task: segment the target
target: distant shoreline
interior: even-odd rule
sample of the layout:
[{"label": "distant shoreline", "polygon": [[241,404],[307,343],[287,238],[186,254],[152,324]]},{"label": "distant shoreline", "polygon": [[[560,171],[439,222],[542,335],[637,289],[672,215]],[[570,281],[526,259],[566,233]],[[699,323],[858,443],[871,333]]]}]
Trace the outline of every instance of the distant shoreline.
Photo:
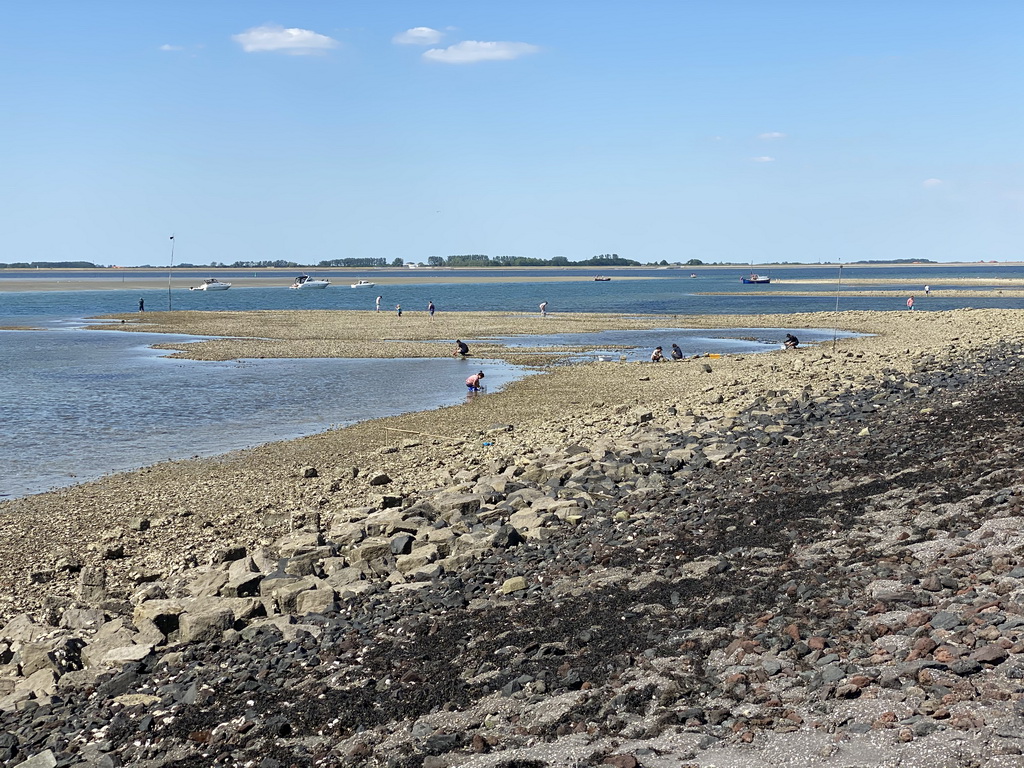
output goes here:
[{"label": "distant shoreline", "polygon": [[[288,287],[301,269],[224,267],[218,268],[190,267],[175,268],[169,279],[167,268],[128,267],[93,269],[52,268],[30,269],[0,269],[0,292],[155,290],[187,290],[202,283],[196,273],[220,275],[232,283],[232,288]],[[332,280],[331,290],[347,290],[355,280],[369,278],[384,288],[395,285],[554,282],[575,282],[591,280],[591,274],[607,274],[617,281],[675,279],[689,272],[732,272],[749,269],[746,265],[705,265],[692,267],[579,267],[395,268],[319,268],[309,271]],[[1024,266],[1021,262],[980,263],[975,261],[937,264],[844,264],[843,284],[868,286],[905,285],[908,278],[864,278],[855,276],[857,268],[916,269]],[[960,286],[957,296],[986,296],[990,291],[963,293],[962,289],[970,290],[980,282],[1024,291],[1024,278],[950,276],[942,275],[942,284]],[[837,283],[834,279],[788,278],[783,275],[772,278],[775,285],[801,286],[800,290],[789,295],[814,295],[821,292],[808,287],[820,285],[827,292]],[[768,265],[757,265],[760,271],[799,269],[827,270],[834,274],[838,264],[810,264]],[[879,295],[873,292],[861,294],[844,289],[844,295]],[[922,272],[920,282],[927,282],[930,278]],[[252,272],[253,276],[239,276],[243,272]]]}]

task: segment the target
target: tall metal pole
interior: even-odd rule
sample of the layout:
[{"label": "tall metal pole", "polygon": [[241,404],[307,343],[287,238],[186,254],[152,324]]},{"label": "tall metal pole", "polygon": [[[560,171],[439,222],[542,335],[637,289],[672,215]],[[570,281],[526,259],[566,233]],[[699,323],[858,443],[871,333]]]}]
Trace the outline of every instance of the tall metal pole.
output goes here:
[{"label": "tall metal pole", "polygon": [[173,268],[175,237],[170,235],[171,246],[170,265],[168,275],[168,311],[172,310],[171,278]]},{"label": "tall metal pole", "polygon": [[842,263],[840,258],[839,263],[839,269],[836,294],[835,317],[835,323],[833,341],[832,347],[834,352],[837,344],[838,328],[839,317],[838,319],[840,297],[842,277]]}]

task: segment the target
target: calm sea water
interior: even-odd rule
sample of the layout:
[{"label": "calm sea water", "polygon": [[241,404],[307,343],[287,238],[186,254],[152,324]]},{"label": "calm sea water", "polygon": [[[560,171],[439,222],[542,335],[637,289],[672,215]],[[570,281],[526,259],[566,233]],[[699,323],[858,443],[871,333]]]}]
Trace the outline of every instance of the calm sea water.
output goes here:
[{"label": "calm sea water", "polygon": [[[45,330],[0,332],[0,498],[25,495],[172,458],[214,454],[377,417],[456,404],[465,400],[464,379],[481,361],[433,360],[267,360],[214,363],[167,359],[147,345],[168,340],[168,336],[82,330],[81,321],[94,315],[134,311],[141,296],[150,312],[167,307],[167,291],[79,291],[0,292],[0,326],[33,326]],[[783,297],[786,285],[740,286],[738,271],[708,270],[691,279],[688,272],[655,270],[630,273],[641,278],[598,283],[588,279],[595,270],[581,271],[580,282],[546,281],[550,274],[538,269],[534,282],[384,285],[352,290],[343,282],[322,291],[291,291],[282,273],[273,274],[273,285],[209,293],[175,289],[172,297],[174,309],[370,309],[379,293],[386,308],[400,302],[405,312],[423,311],[430,300],[442,311],[478,310],[534,312],[541,301],[549,301],[548,311],[632,312],[677,315],[712,313],[749,314],[834,310],[835,290],[810,298]],[[609,354],[643,360],[654,345],[680,344],[686,354],[755,352],[777,347],[785,330],[739,329],[719,332],[685,330],[685,317],[667,318],[664,331],[539,336],[531,344],[606,345]],[[913,269],[859,268],[858,276],[906,279],[906,292],[916,292],[918,310],[1024,306],[1024,301],[993,295],[984,299],[955,300],[921,296],[921,277]],[[1024,277],[1024,267],[928,269],[927,281],[938,291],[943,279],[976,272],[981,278]],[[849,297],[840,295],[840,309],[904,309],[903,298]],[[493,391],[526,372],[500,362],[486,362],[488,387]],[[822,278],[823,270],[802,268],[772,269],[773,279]],[[806,342],[832,338],[832,331],[800,329],[797,334]],[[697,296],[697,291],[743,291],[741,296]],[[208,272],[176,273],[174,279],[207,277]],[[217,272],[226,280],[253,272]],[[537,332],[542,335],[544,319],[537,317]]]},{"label": "calm sea water", "polygon": [[[530,270],[513,273],[518,277],[527,276],[536,282],[415,284],[387,285],[388,276],[416,277],[415,271],[364,273],[379,284],[372,288],[350,289],[354,275],[330,276],[335,284],[325,290],[289,291],[291,275],[281,271],[219,270],[216,275],[226,280],[258,274],[266,287],[234,287],[227,291],[205,293],[177,286],[169,299],[173,309],[251,310],[256,309],[372,309],[376,295],[383,295],[382,307],[391,311],[400,303],[405,312],[424,311],[431,300],[441,312],[474,310],[534,312],[541,301],[547,301],[551,312],[632,312],[675,315],[716,313],[747,314],[834,311],[838,292],[840,310],[905,310],[905,295],[916,294],[918,310],[947,310],[965,306],[1024,308],[1024,299],[1004,297],[994,291],[985,298],[960,299],[922,296],[925,283],[938,292],[959,276],[983,279],[1024,278],[1024,266],[980,265],[968,267],[844,267],[842,279],[883,278],[901,281],[889,288],[898,292],[895,297],[862,297],[843,295],[863,287],[838,283],[839,269],[799,267],[773,267],[770,274],[776,282],[769,285],[742,285],[739,280],[744,270],[698,268],[694,279],[687,270],[637,270],[626,273],[613,272],[612,282],[600,283],[589,279],[597,270],[579,271],[580,281],[552,281],[550,271]],[[135,311],[140,297],[150,311],[168,309],[167,289],[146,290],[0,293],[0,324],[34,319],[79,318],[100,314]],[[786,281],[803,279],[834,280],[832,285],[799,286],[800,290],[821,290],[817,297],[790,297],[782,295],[795,287]],[[175,284],[198,284],[210,271],[174,271]],[[72,273],[56,273],[36,280],[53,281],[72,279]],[[445,270],[444,275],[472,277],[481,271]],[[2,276],[32,279],[33,272],[3,272]],[[514,274],[504,270],[487,270],[482,274],[498,276]],[[735,296],[697,295],[721,291],[740,292]],[[979,283],[978,289],[994,288],[992,283]],[[558,274],[573,275],[576,269]]]}]

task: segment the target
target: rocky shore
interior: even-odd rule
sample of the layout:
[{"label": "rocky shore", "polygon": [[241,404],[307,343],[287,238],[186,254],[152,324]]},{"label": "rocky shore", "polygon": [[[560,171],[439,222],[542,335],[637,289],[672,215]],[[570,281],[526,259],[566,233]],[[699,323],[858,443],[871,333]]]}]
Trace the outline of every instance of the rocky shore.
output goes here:
[{"label": "rocky shore", "polygon": [[[748,766],[1024,766],[1024,486],[1021,482],[1024,320],[1018,313],[965,311],[953,313],[848,314],[843,326],[880,335],[793,353],[669,364],[565,366],[460,407],[367,425],[212,461],[180,462],[3,505],[5,625],[0,632],[0,760],[4,765],[277,766]],[[809,317],[755,319],[763,326],[823,325]]]}]

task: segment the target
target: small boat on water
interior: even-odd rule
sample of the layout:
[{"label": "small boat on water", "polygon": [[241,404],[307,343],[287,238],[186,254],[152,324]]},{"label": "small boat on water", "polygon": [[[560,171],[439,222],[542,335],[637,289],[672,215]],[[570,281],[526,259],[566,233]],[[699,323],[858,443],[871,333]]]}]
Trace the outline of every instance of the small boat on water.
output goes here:
[{"label": "small boat on water", "polygon": [[598,275],[593,278],[595,282],[606,282],[611,281],[611,277]]},{"label": "small boat on water", "polygon": [[322,289],[330,286],[330,281],[326,279],[314,278],[305,274],[296,277],[290,289]]},{"label": "small boat on water", "polygon": [[696,278],[698,277],[697,273],[691,273],[689,277],[692,278]]},{"label": "small boat on water", "polygon": [[372,287],[376,284],[362,279],[351,285],[351,288]]},{"label": "small boat on water", "polygon": [[227,290],[231,287],[231,283],[221,281],[215,278],[209,278],[204,280],[202,285],[190,287],[190,290],[215,291]]},{"label": "small boat on water", "polygon": [[752,272],[749,276],[743,276],[741,279],[742,283],[747,284],[769,284],[771,280],[770,276],[764,276]]}]

